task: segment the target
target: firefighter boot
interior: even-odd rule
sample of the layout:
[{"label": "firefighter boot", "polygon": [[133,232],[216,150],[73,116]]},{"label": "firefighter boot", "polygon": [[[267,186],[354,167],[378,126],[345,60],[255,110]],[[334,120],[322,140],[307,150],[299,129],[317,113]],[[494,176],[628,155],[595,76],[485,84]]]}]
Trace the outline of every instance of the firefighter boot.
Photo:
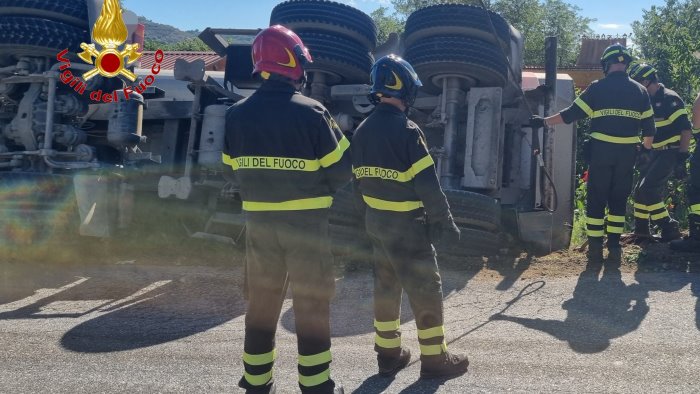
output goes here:
[{"label": "firefighter boot", "polygon": [[670,219],[666,223],[660,224],[661,230],[661,242],[665,243],[676,240],[677,240],[683,237],[679,229],[679,223],[675,220]]},{"label": "firefighter boot", "polygon": [[401,346],[399,355],[393,357],[389,356],[377,355],[378,367],[379,371],[379,375],[386,377],[390,377],[395,375],[399,371],[407,366],[411,358],[411,354],[409,349],[402,347]]},{"label": "firefighter boot", "polygon": [[249,384],[242,378],[239,383],[239,387],[244,388],[246,394],[276,394],[276,386],[274,381],[269,381],[266,385],[260,386],[253,386]]},{"label": "firefighter boot", "polygon": [[635,218],[635,223],[634,228],[633,239],[632,241],[636,244],[643,243],[652,240],[652,236],[650,232],[650,224],[648,219]]},{"label": "firefighter boot", "polygon": [[619,270],[621,266],[622,260],[622,247],[610,247],[608,257],[606,263],[606,270]]},{"label": "firefighter boot", "polygon": [[460,354],[458,355],[447,352],[439,355],[431,356],[421,356],[421,366],[420,377],[423,379],[447,379],[456,377],[462,375],[467,372],[469,363],[467,356]]},{"label": "firefighter boot", "polygon": [[671,249],[677,251],[690,253],[695,252],[700,252],[700,218],[697,218],[697,215],[692,215],[689,219],[690,235],[682,239],[673,241],[669,244]]},{"label": "firefighter boot", "polygon": [[603,263],[603,243],[602,239],[594,238],[590,238],[589,241],[587,256],[588,260],[588,263],[586,267],[586,271],[590,271],[599,272],[602,267]]}]

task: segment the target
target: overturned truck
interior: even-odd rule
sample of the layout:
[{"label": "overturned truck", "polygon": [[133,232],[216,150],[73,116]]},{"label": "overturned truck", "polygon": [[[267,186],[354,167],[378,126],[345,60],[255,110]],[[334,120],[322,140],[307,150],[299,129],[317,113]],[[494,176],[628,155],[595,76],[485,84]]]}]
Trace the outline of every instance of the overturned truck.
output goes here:
[{"label": "overturned truck", "polygon": [[[226,72],[206,72],[202,61],[176,60],[174,72],[154,68],[167,54],[157,53],[151,69],[133,70],[139,79],[130,84],[144,89],[125,89],[120,78],[97,77],[71,84],[65,82],[66,71],[78,77],[91,68],[77,57],[83,43],[91,43],[102,0],[37,0],[30,2],[0,1],[0,226],[3,242],[30,242],[55,228],[94,237],[111,237],[129,226],[137,196],[149,194],[163,200],[163,210],[176,200],[187,202],[209,219],[197,234],[224,239],[240,232],[244,222],[237,186],[221,162],[226,108],[252,93],[261,83],[251,77],[250,43],[258,30],[208,28],[199,37],[226,61]],[[285,25],[295,31],[311,50],[314,60],[304,94],[324,102],[347,137],[374,108],[368,100],[370,70],[374,59],[393,52],[413,63],[424,85],[409,116],[424,129],[443,187],[463,236],[459,244],[443,245],[440,253],[454,257],[498,255],[517,241],[542,254],[569,246],[574,203],[575,131],[572,126],[558,126],[556,130],[532,130],[527,124],[531,113],[552,113],[569,105],[575,93],[572,78],[556,73],[556,41],[547,41],[548,72],[543,75],[523,72],[523,36],[498,14],[469,5],[442,4],[420,9],[408,17],[403,35],[391,34],[385,43],[377,43],[377,28],[369,16],[347,5],[323,0],[289,0],[274,7],[269,23]],[[336,194],[331,212],[331,230],[335,254],[348,256],[367,247],[360,217],[356,212],[350,186]]]}]

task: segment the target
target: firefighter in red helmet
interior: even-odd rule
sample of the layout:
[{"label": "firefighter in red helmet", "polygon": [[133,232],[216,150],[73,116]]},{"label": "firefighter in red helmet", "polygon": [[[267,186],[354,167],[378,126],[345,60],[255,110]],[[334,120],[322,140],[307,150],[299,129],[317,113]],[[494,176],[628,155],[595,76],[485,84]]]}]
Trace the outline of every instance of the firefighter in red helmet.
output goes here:
[{"label": "firefighter in red helmet", "polygon": [[348,142],[327,110],[319,102],[303,96],[299,91],[305,80],[304,66],[313,61],[310,52],[295,33],[283,26],[273,26],[260,32],[253,42],[254,73],[264,80],[262,85],[254,94],[231,107],[226,116],[226,133],[223,161],[232,168],[239,186],[247,225],[246,241],[247,275],[249,305],[245,320],[244,375],[238,384],[251,393],[270,393],[276,390],[273,378],[273,364],[276,357],[275,333],[287,285],[291,286],[298,344],[299,387],[303,393],[342,393],[343,389],[330,378],[331,348],[329,320],[329,304],[334,292],[334,273],[328,235],[328,212],[335,191],[350,181],[352,176]]}]

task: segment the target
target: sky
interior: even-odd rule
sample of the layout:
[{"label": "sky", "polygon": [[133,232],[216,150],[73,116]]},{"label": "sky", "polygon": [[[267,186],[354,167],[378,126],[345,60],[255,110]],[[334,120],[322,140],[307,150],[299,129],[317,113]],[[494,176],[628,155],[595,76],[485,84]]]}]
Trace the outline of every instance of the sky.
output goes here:
[{"label": "sky", "polygon": [[[260,28],[268,25],[270,12],[275,5],[282,1],[279,0],[137,0],[124,0],[125,7],[156,22],[172,25],[183,30],[202,30],[207,27],[226,28]],[[645,0],[627,1],[605,0],[566,0],[570,3],[580,7],[584,16],[596,19],[591,25],[596,34],[623,34],[632,32],[631,23],[642,18],[644,8],[648,10],[651,6],[665,4],[664,0]],[[369,13],[382,5],[389,6],[390,0],[340,0]]]}]

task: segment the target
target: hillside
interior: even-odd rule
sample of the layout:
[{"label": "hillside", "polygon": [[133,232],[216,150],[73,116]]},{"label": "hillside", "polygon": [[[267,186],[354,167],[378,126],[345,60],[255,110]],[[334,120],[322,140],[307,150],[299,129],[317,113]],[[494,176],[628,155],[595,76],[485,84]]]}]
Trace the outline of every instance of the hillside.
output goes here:
[{"label": "hillside", "polygon": [[139,15],[139,22],[145,25],[146,39],[149,40],[167,44],[174,44],[197,37],[199,33],[198,31],[183,31],[175,27],[168,25],[155,22]]}]

